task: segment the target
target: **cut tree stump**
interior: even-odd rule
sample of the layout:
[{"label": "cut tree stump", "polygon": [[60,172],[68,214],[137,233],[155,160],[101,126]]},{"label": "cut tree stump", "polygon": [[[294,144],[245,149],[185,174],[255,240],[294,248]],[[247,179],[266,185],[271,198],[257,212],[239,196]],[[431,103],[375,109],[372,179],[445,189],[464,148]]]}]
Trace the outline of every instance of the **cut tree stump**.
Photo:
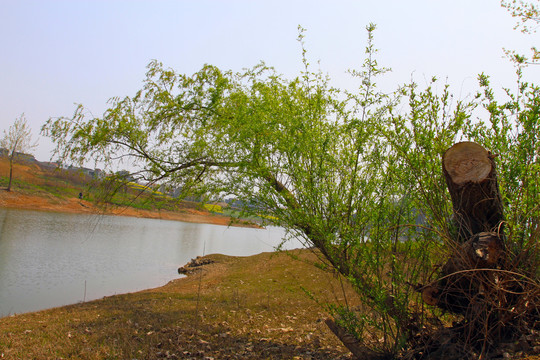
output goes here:
[{"label": "cut tree stump", "polygon": [[443,265],[439,280],[421,290],[425,303],[459,314],[472,314],[470,305],[472,300],[477,298],[491,282],[491,272],[473,270],[496,268],[504,260],[505,249],[503,229],[503,208],[497,180],[494,156],[480,145],[472,142],[462,142],[454,145],[443,154],[443,171],[453,204],[453,224],[455,228],[454,237],[455,248],[447,262]]},{"label": "cut tree stump", "polygon": [[473,142],[460,142],[448,149],[443,156],[443,171],[452,200],[454,221],[456,228],[458,242],[463,243],[470,239],[476,234],[483,232],[493,232],[502,233],[503,207],[498,185],[494,160],[495,156],[481,146]]}]

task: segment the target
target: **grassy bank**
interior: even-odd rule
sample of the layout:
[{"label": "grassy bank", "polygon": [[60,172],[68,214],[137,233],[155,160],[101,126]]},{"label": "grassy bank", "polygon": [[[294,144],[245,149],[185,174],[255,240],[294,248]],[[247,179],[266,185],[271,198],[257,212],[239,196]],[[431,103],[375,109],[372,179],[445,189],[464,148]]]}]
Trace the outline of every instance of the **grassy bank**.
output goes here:
[{"label": "grassy bank", "polygon": [[[332,275],[316,268],[310,264],[316,258],[308,250],[291,252],[301,259],[296,260],[286,253],[266,253],[244,258],[215,255],[208,256],[213,262],[185,278],[175,280],[163,287],[136,293],[107,297],[100,300],[33,313],[12,316],[0,319],[0,359],[268,359],[349,359],[348,353],[321,320],[325,318],[324,310],[306,295],[306,289],[322,301],[345,301],[340,281]],[[354,304],[354,294],[346,288],[349,304]]]}]

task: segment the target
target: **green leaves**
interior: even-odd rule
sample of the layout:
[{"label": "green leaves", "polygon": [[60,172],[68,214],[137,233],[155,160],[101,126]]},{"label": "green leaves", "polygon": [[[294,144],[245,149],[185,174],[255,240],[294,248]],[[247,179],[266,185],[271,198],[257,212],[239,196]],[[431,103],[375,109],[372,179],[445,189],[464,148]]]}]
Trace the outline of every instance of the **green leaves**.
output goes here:
[{"label": "green leaves", "polygon": [[496,157],[498,177],[504,204],[506,209],[505,214],[507,225],[512,235],[510,241],[515,247],[514,252],[516,256],[526,249],[535,246],[537,226],[536,222],[540,217],[540,209],[537,205],[540,201],[540,90],[539,86],[523,83],[518,76],[517,94],[506,90],[507,99],[504,103],[496,101],[489,83],[489,79],[485,76],[480,76],[480,82],[484,95],[481,103],[487,114],[487,121],[479,123],[467,130],[469,134],[493,153]]}]

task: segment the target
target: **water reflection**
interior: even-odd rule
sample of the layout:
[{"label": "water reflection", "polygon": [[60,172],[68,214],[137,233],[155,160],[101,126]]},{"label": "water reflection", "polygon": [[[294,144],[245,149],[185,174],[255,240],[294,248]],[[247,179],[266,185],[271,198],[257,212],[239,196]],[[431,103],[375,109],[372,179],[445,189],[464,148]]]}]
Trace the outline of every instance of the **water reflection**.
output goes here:
[{"label": "water reflection", "polygon": [[[158,220],[123,217],[71,214],[5,209],[0,208],[0,316],[74,303],[83,300],[86,286],[86,300],[94,299],[109,295],[159,286],[178,276],[176,272],[177,268],[197,256],[211,253],[244,256],[272,250],[279,244],[285,233],[280,229],[260,230]],[[300,247],[299,242],[288,242],[286,248]]]}]

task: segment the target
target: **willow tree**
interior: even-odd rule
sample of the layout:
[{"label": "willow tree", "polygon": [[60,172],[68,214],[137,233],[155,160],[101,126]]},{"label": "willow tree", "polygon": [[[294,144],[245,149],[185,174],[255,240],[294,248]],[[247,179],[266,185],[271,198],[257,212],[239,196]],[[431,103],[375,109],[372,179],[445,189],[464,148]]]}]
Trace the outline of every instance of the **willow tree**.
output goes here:
[{"label": "willow tree", "polygon": [[[99,118],[87,118],[84,107],[79,106],[72,117],[50,119],[42,129],[57,145],[57,154],[62,162],[80,162],[91,159],[109,165],[119,159],[127,161],[139,178],[147,182],[159,182],[182,188],[185,192],[235,197],[248,213],[265,214],[268,221],[285,228],[315,249],[323,262],[350,280],[367,306],[375,309],[359,316],[351,315],[350,309],[335,305],[329,306],[336,322],[360,338],[368,327],[375,338],[374,351],[378,353],[395,353],[407,340],[406,320],[410,317],[409,299],[416,295],[406,281],[415,282],[421,268],[431,266],[422,247],[406,241],[414,230],[397,226],[401,223],[414,223],[419,213],[412,210],[417,204],[404,194],[409,191],[395,174],[394,158],[379,127],[389,115],[396,98],[380,94],[375,85],[375,78],[386,71],[378,66],[372,41],[373,26],[369,26],[365,61],[361,70],[352,72],[360,84],[357,92],[349,93],[330,87],[328,78],[318,72],[311,72],[307,59],[303,57],[305,71],[290,81],[263,64],[241,73],[226,72],[208,64],[191,76],[180,74],[155,61],[149,64],[143,88],[131,97],[113,99],[110,108]],[[398,249],[416,260],[408,262],[393,256]],[[415,255],[405,249],[414,249]]]},{"label": "willow tree", "polygon": [[451,230],[447,223],[452,213],[452,206],[440,165],[441,155],[471,127],[470,114],[476,104],[454,101],[446,86],[440,95],[434,90],[436,81],[421,90],[414,84],[402,87],[389,96],[378,91],[375,79],[387,71],[376,62],[372,26],[368,27],[366,58],[360,70],[351,72],[359,84],[357,91],[349,92],[331,87],[328,78],[318,72],[312,72],[305,56],[303,73],[289,80],[263,64],[240,73],[226,72],[208,64],[191,76],[180,74],[156,61],[149,64],[143,88],[131,97],[112,99],[110,108],[99,118],[87,118],[84,106],[79,106],[72,117],[50,119],[41,130],[57,144],[56,154],[62,162],[80,162],[91,160],[110,165],[123,159],[141,180],[183,188],[185,193],[235,197],[247,213],[261,215],[275,225],[281,226],[313,248],[325,266],[336,271],[349,280],[363,303],[363,307],[353,309],[344,304],[326,304],[332,317],[330,324],[337,334],[344,333],[342,340],[355,339],[347,346],[374,357],[394,354],[415,339],[416,331],[424,326],[423,320],[433,314],[423,307],[417,284],[429,282],[435,264],[443,258],[439,254],[450,246]]}]

